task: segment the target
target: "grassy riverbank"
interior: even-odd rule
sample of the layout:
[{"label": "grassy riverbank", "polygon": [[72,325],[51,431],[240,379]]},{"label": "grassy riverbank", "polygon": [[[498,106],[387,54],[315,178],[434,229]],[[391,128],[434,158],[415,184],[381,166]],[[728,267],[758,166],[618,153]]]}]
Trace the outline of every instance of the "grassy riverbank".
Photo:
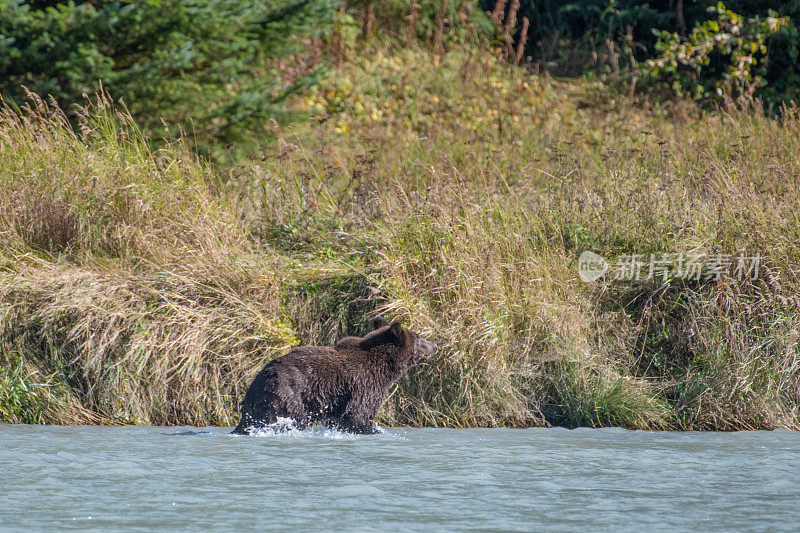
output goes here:
[{"label": "grassy riverbank", "polygon": [[[567,82],[531,76],[488,55],[456,50],[444,56],[378,47],[346,66],[295,107],[316,109],[321,119],[275,132],[277,140],[239,166],[211,168],[195,161],[180,144],[154,151],[126,116],[103,99],[86,111],[80,129],[73,132],[57,112],[41,102],[19,113],[6,109],[0,118],[0,419],[5,421],[67,423],[234,424],[237,404],[251,378],[266,361],[299,343],[330,344],[340,335],[361,333],[364,313],[378,309],[434,339],[442,349],[434,361],[409,373],[381,411],[380,423],[446,426],[547,425],[696,429],[800,428],[800,370],[798,305],[800,114],[793,108],[770,120],[753,104],[706,113],[681,100],[655,106],[591,81]],[[633,253],[762,254],[760,279],[580,282],[576,258],[586,249],[610,258]]]}]

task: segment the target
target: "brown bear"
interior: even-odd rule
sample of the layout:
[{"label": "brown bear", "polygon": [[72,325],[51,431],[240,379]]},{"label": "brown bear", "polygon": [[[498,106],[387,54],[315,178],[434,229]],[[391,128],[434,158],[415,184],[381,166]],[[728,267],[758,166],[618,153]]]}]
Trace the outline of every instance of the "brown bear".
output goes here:
[{"label": "brown bear", "polygon": [[241,405],[241,421],[232,433],[245,434],[277,422],[279,418],[290,418],[300,430],[314,423],[320,422],[339,430],[357,433],[375,433],[374,419],[390,388],[410,366],[434,354],[436,345],[396,322],[389,323],[381,317],[374,321],[375,330],[364,337],[344,337],[333,347],[301,346],[267,364],[252,382]]}]

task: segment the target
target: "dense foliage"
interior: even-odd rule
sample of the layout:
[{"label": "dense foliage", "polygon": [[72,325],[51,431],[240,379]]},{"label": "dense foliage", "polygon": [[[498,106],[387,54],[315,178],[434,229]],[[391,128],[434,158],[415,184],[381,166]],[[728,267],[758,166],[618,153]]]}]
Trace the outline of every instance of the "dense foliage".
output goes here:
[{"label": "dense foliage", "polygon": [[788,23],[788,18],[768,17],[764,19],[757,17],[745,18],[728,9],[720,2],[716,7],[709,10],[717,15],[717,19],[705,21],[695,26],[687,39],[683,39],[676,33],[662,31],[656,44],[657,58],[647,60],[644,64],[644,74],[656,80],[662,77],[671,82],[671,87],[678,94],[687,93],[696,98],[706,98],[715,96],[736,97],[743,95],[752,95],[762,83],[767,70],[764,64],[768,51],[765,42],[768,37],[776,33]]},{"label": "dense foliage", "polygon": [[158,130],[163,118],[167,126],[181,126],[203,145],[211,140],[226,142],[249,140],[262,134],[272,117],[280,117],[287,111],[282,101],[317,74],[320,49],[309,45],[318,42],[334,13],[335,2],[303,0],[281,2],[274,0],[207,0],[192,2],[172,0],[81,2],[26,2],[22,0],[0,0],[0,92],[7,101],[22,103],[26,90],[42,95],[51,95],[64,110],[74,114],[74,104],[84,102],[83,95],[97,92],[100,82],[116,98],[121,98],[143,126]]},{"label": "dense foliage", "polygon": [[[640,65],[647,65],[650,80],[674,90],[679,94],[688,93],[702,98],[715,97],[719,88],[721,93],[741,92],[741,85],[755,82],[755,94],[775,102],[797,100],[800,95],[800,70],[797,59],[800,54],[800,33],[796,24],[800,17],[800,1],[770,2],[759,0],[733,0],[723,4],[713,0],[577,0],[566,2],[542,0],[481,0],[484,9],[496,10],[499,3],[509,12],[515,2],[520,5],[514,11],[518,20],[529,19],[531,28],[526,32],[526,51],[537,68],[568,75],[576,75],[589,71],[631,74]],[[693,59],[682,61],[669,50],[689,47],[714,48],[706,55],[693,54]],[[653,59],[668,67],[652,71],[655,65],[644,62]],[[742,69],[739,60],[744,57],[751,68]]]},{"label": "dense foliage", "polygon": [[526,63],[535,71],[571,75],[594,72],[612,76],[612,81],[635,80],[640,90],[666,88],[671,92],[706,99],[750,94],[779,102],[798,98],[800,71],[797,66],[800,38],[795,21],[800,15],[800,1],[772,4],[753,0],[731,1],[727,6],[710,1],[576,0],[566,3],[549,0],[416,1],[398,0],[311,1],[240,0],[56,1],[0,0],[0,93],[5,101],[20,105],[28,92],[51,96],[74,120],[78,105],[102,86],[116,99],[122,99],[139,124],[157,138],[185,134],[199,153],[217,159],[233,149],[240,157],[274,133],[275,124],[304,117],[289,98],[319,84],[326,66],[356,59],[363,42],[376,37],[432,48],[440,56],[449,48],[465,45],[502,50],[506,60]]}]

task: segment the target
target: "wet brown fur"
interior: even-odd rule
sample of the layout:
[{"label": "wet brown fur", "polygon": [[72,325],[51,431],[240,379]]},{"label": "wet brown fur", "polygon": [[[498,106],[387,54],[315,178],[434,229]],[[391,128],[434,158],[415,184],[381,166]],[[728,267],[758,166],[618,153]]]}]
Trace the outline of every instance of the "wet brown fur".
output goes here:
[{"label": "wet brown fur", "polygon": [[244,434],[277,422],[279,418],[291,418],[299,429],[319,421],[341,430],[358,433],[374,433],[374,419],[390,388],[402,375],[407,368],[434,352],[435,344],[420,338],[418,334],[401,327],[397,321],[391,324],[379,317],[375,322],[376,329],[364,337],[344,337],[333,347],[302,346],[268,363],[252,382],[241,405],[241,420],[234,433]]}]

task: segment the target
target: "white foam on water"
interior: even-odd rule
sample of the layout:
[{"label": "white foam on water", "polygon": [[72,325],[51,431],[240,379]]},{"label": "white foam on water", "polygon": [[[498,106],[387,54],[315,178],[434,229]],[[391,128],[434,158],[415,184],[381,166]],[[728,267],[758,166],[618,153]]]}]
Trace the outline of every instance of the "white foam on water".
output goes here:
[{"label": "white foam on water", "polygon": [[[261,438],[291,438],[314,439],[344,440],[348,441],[366,438],[376,438],[398,440],[407,440],[407,436],[403,428],[396,428],[390,432],[376,424],[377,433],[367,435],[363,434],[358,434],[327,427],[321,424],[314,425],[303,429],[298,428],[296,423],[293,419],[286,417],[278,417],[276,422],[261,428],[249,427],[247,436],[253,436]],[[241,437],[241,435],[225,433],[226,436]]]},{"label": "white foam on water", "polygon": [[276,422],[263,428],[255,428],[250,430],[250,436],[265,438],[312,438],[338,440],[355,440],[363,436],[334,429],[319,425],[310,426],[304,429],[298,428],[295,420],[290,418],[278,417]]}]

